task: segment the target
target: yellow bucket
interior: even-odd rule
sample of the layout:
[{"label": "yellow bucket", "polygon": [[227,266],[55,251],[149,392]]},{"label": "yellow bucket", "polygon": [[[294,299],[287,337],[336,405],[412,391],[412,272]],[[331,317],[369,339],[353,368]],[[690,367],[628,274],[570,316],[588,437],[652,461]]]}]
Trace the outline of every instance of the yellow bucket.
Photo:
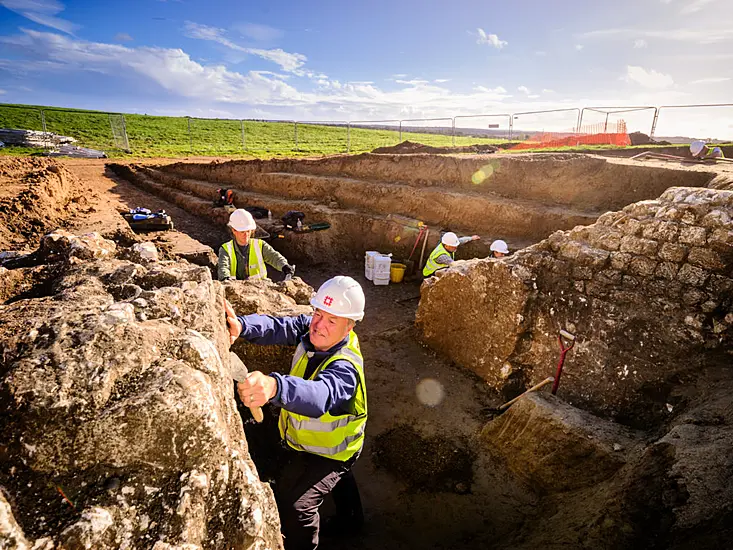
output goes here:
[{"label": "yellow bucket", "polygon": [[406,268],[405,264],[397,263],[392,263],[390,267],[390,279],[392,283],[398,283],[402,282]]}]

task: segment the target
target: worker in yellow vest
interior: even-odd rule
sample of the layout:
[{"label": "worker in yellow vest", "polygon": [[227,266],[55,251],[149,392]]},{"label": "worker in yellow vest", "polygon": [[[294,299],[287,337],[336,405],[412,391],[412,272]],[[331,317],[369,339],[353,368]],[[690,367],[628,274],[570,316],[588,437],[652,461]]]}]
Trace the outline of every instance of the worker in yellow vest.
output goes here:
[{"label": "worker in yellow vest", "polygon": [[480,239],[478,235],[459,238],[454,232],[446,232],[441,239],[441,243],[431,252],[423,269],[423,277],[429,277],[439,270],[449,267],[454,261],[455,253],[459,245],[472,241]]},{"label": "worker in yellow vest", "polygon": [[707,145],[703,140],[694,140],[690,146],[690,151],[693,158],[702,159],[725,158],[722,150],[720,147]]},{"label": "worker in yellow vest", "polygon": [[291,365],[290,374],[251,372],[245,381],[237,383],[237,392],[245,406],[255,407],[270,403],[279,407],[279,433],[287,453],[289,463],[274,486],[287,550],[316,549],[319,542],[320,523],[319,508],[327,494],[332,492],[337,510],[335,521],[351,533],[357,532],[364,521],[358,489],[350,469],[362,451],[367,416],[367,397],[363,361],[358,339],[352,328],[363,319],[365,299],[361,285],[351,277],[337,276],[325,282],[310,301],[315,310],[313,315],[280,318],[255,314],[237,317],[230,304],[226,304],[227,321],[231,344],[240,336],[253,344],[297,346]]},{"label": "worker in yellow vest", "polygon": [[289,265],[286,259],[267,243],[262,240],[253,237],[257,225],[249,211],[242,209],[236,209],[230,216],[228,224],[233,239],[225,243],[220,247],[218,255],[218,277],[220,281],[231,279],[244,279],[267,278],[266,263],[285,274],[285,280],[290,279],[294,273],[294,266]]}]

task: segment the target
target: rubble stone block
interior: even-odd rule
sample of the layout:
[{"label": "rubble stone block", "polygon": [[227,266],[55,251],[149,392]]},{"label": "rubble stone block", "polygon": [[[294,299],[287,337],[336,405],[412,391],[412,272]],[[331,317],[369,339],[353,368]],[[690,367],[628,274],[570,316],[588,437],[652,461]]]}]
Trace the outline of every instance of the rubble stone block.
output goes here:
[{"label": "rubble stone block", "polygon": [[727,264],[722,256],[715,251],[708,248],[693,247],[690,251],[687,260],[689,263],[710,271],[721,271],[729,269],[730,265]]},{"label": "rubble stone block", "polygon": [[678,242],[685,244],[696,246],[704,246],[706,243],[706,230],[704,227],[692,226],[682,226],[679,233]]},{"label": "rubble stone block", "polygon": [[632,254],[624,252],[612,252],[610,256],[611,262],[611,266],[615,269],[621,271],[625,271],[633,257]]},{"label": "rubble stone block", "polygon": [[712,274],[705,287],[715,294],[723,296],[733,293],[733,279],[721,275]]},{"label": "rubble stone block", "polygon": [[637,256],[631,260],[628,269],[631,274],[647,277],[653,274],[658,262],[643,256]]},{"label": "rubble stone block", "polygon": [[679,265],[675,263],[671,262],[660,262],[657,267],[655,271],[655,275],[666,280],[673,280],[676,276],[679,269]]},{"label": "rubble stone block", "polygon": [[696,287],[702,287],[705,283],[710,273],[700,268],[686,264],[682,266],[677,275],[677,280],[685,284]]},{"label": "rubble stone block", "polygon": [[707,298],[707,294],[701,290],[695,289],[691,289],[682,293],[681,299],[684,304],[690,306],[695,306],[699,304]]},{"label": "rubble stone block", "polygon": [[711,244],[716,243],[720,243],[729,245],[733,245],[733,230],[724,227],[720,227],[713,230],[708,237],[708,243]]},{"label": "rubble stone block", "polygon": [[600,271],[596,274],[595,278],[599,283],[603,285],[610,286],[621,284],[622,276],[622,272],[618,270],[614,269],[607,269]]},{"label": "rubble stone block", "polygon": [[676,241],[680,228],[678,224],[670,221],[655,219],[645,226],[643,233],[643,238],[652,239],[664,242],[671,242]]},{"label": "rubble stone block", "polygon": [[666,261],[680,263],[684,261],[688,253],[688,248],[684,245],[672,243],[662,243],[658,253],[659,258]]},{"label": "rubble stone block", "polygon": [[[528,483],[545,491],[551,492],[566,491],[595,484],[614,475],[625,463],[628,452],[638,445],[635,435],[632,431],[612,422],[602,420],[576,408],[551,395],[529,394],[510,407],[506,412],[487,424],[482,431],[480,437],[489,453],[501,458],[510,471]],[[559,470],[573,472],[573,475],[556,475]]]},{"label": "rubble stone block", "polygon": [[644,256],[654,256],[657,252],[659,245],[657,241],[648,239],[629,237],[631,236],[627,236],[622,239],[620,249],[621,252],[626,252]]},{"label": "rubble stone block", "polygon": [[731,218],[731,214],[727,211],[719,209],[715,209],[706,214],[701,221],[702,226],[709,229],[724,228],[730,228],[733,222]]}]

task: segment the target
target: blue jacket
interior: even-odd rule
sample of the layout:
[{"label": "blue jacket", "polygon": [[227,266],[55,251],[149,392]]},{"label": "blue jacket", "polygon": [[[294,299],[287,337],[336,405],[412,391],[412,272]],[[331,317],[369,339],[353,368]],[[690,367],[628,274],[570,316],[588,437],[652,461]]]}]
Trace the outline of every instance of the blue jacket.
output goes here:
[{"label": "blue jacket", "polygon": [[[323,369],[313,380],[275,373],[269,375],[277,380],[277,394],[270,402],[291,412],[315,418],[319,417],[328,412],[333,415],[349,414],[341,407],[353,397],[357,389],[359,377],[355,367],[347,360],[336,360]],[[309,329],[312,317],[306,315],[278,318],[265,315],[253,314],[245,316],[237,316],[243,327],[240,336],[249,342],[260,345],[296,345],[303,342],[309,357],[306,373],[306,378],[310,376],[315,369],[347,343],[348,336],[327,351],[317,351],[309,341]]]}]

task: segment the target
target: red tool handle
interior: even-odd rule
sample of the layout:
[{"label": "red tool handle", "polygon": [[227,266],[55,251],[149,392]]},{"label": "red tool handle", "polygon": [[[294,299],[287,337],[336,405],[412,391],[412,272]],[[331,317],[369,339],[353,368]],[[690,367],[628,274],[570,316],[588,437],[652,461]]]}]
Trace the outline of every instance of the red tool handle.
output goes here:
[{"label": "red tool handle", "polygon": [[565,356],[572,348],[574,344],[574,340],[566,349],[563,344],[562,337],[559,334],[558,339],[559,343],[561,352],[555,376],[554,381],[551,392],[554,396],[558,389],[559,385],[560,377],[562,373]]},{"label": "red tool handle", "polygon": [[412,250],[409,256],[408,255],[408,260],[411,259],[412,255],[413,255],[420,240],[426,228],[424,225],[420,227],[419,232]]}]

